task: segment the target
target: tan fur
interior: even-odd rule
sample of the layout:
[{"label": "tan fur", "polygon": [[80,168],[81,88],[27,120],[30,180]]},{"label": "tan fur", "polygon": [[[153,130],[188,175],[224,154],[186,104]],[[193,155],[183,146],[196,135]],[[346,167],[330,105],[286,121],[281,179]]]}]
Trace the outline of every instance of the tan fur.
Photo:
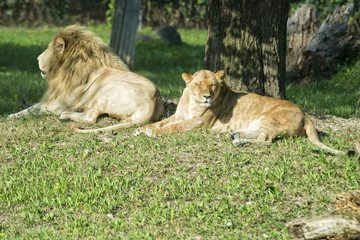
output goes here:
[{"label": "tan fur", "polygon": [[[130,71],[120,58],[114,55],[105,43],[91,32],[77,25],[73,25],[66,28],[56,35],[45,50],[38,58],[39,67],[42,75],[47,81],[48,88],[41,102],[30,108],[9,116],[9,118],[27,115],[34,109],[50,112],[59,115],[61,119],[68,119],[85,123],[96,122],[97,117],[102,114],[107,114],[116,118],[124,118],[129,121],[117,127],[127,127],[132,125],[156,120],[160,118],[163,112],[163,102],[157,87],[149,80],[144,77]],[[74,128],[78,131],[88,131]]]},{"label": "tan fur", "polygon": [[345,153],[331,148],[320,142],[317,132],[310,120],[305,115],[303,111],[296,105],[288,101],[262,96],[251,93],[233,90],[228,87],[223,80],[225,76],[224,71],[220,71],[215,74],[212,71],[202,70],[197,72],[192,76],[185,73],[181,76],[187,85],[180,100],[175,114],[164,120],[135,130],[134,135],[143,133],[150,136],[160,135],[166,133],[187,131],[202,127],[209,128],[223,132],[228,131],[238,132],[233,144],[240,144],[248,142],[261,144],[272,142],[277,136],[307,135],[312,143],[335,154],[345,154]]}]

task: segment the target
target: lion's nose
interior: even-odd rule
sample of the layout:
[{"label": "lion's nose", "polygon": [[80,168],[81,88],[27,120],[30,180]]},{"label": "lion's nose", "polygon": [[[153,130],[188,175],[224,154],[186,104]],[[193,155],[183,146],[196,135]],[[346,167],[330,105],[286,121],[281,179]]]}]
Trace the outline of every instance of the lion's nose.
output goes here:
[{"label": "lion's nose", "polygon": [[208,99],[212,96],[209,94],[202,94],[202,96],[206,99]]},{"label": "lion's nose", "polygon": [[37,57],[37,61],[40,61],[38,60],[42,57],[43,53],[41,54]]}]

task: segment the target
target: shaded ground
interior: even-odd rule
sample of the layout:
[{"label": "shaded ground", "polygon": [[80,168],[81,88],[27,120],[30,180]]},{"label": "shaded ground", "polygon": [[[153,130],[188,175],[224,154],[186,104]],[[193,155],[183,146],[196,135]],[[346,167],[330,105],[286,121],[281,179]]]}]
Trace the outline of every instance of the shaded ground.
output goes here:
[{"label": "shaded ground", "polygon": [[348,119],[330,115],[326,115],[315,113],[308,113],[309,118],[311,119],[315,126],[318,131],[327,133],[330,131],[349,131],[355,133],[359,131],[360,131],[360,119],[350,118]]}]

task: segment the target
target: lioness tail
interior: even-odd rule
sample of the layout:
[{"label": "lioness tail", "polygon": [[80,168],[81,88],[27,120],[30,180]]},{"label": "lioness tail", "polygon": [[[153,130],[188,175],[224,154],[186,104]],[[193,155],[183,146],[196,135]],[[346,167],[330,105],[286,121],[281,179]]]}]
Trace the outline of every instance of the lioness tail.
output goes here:
[{"label": "lioness tail", "polygon": [[345,155],[348,153],[334,149],[327,146],[321,142],[318,136],[317,130],[315,128],[312,122],[306,117],[305,120],[305,127],[306,134],[311,142],[317,146],[322,149],[328,150],[330,152],[334,154],[338,154]]}]

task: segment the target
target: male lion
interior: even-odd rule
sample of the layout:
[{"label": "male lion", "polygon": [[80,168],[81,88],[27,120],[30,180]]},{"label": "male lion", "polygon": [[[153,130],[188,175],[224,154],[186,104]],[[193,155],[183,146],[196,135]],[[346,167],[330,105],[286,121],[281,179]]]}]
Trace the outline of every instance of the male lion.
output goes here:
[{"label": "male lion", "polygon": [[224,71],[220,71],[215,74],[207,70],[200,70],[192,76],[183,72],[182,77],[186,84],[186,87],[180,100],[175,114],[168,118],[156,123],[135,130],[134,135],[143,133],[150,136],[160,135],[166,133],[187,131],[202,127],[207,127],[216,130],[224,131],[231,130],[238,133],[229,135],[235,145],[242,145],[248,142],[261,144],[265,143],[269,143],[278,136],[307,135],[312,143],[335,154],[346,154],[344,152],[333,149],[320,142],[317,132],[310,120],[305,115],[303,111],[296,105],[288,101],[262,96],[251,93],[233,90],[228,87],[223,80],[225,76]]},{"label": "male lion", "polygon": [[127,118],[128,122],[122,123],[117,127],[127,127],[137,124],[157,120],[163,115],[163,102],[158,89],[151,81],[144,77],[130,71],[120,58],[114,55],[105,43],[91,32],[77,25],[67,27],[54,37],[46,50],[37,58],[42,77],[47,80],[48,88],[41,101],[29,108],[9,116],[9,118],[18,117],[27,115],[35,109],[46,112],[50,112],[60,116],[60,119],[68,119],[79,122],[88,123],[96,122],[99,115],[104,114],[117,118]]}]

